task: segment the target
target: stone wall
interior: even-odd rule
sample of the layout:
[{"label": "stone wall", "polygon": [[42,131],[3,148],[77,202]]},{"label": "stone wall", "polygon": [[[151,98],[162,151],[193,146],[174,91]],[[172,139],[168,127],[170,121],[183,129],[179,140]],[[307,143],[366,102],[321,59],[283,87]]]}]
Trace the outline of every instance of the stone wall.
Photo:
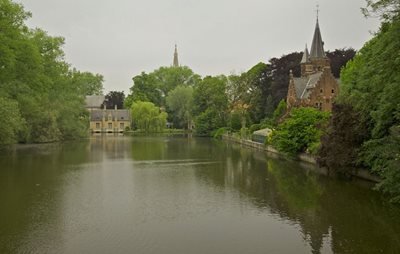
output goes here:
[{"label": "stone wall", "polygon": [[[280,152],[271,146],[266,145],[249,140],[247,140],[232,136],[233,135],[224,134],[222,137],[223,140],[230,142],[236,143],[248,147],[274,154],[286,158],[285,154]],[[354,176],[361,179],[373,182],[380,182],[380,178],[371,174],[366,170],[361,169],[357,169],[351,174]],[[313,155],[305,153],[301,153],[294,159],[312,164],[317,165],[316,159]],[[324,171],[328,170],[325,168],[319,168]]]}]

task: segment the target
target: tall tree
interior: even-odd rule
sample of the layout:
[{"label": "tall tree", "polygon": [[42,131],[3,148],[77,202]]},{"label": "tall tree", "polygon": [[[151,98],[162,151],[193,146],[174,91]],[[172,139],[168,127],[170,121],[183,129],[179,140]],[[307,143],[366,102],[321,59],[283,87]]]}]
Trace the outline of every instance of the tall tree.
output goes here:
[{"label": "tall tree", "polygon": [[98,74],[93,74],[89,72],[81,72],[77,70],[74,68],[70,73],[70,75],[75,86],[76,86],[81,90],[80,92],[86,95],[102,95],[103,93],[104,88],[103,86],[104,78],[102,75]]},{"label": "tall tree", "polygon": [[228,105],[228,97],[226,91],[227,78],[224,76],[213,77],[209,76],[203,79],[195,88],[193,94],[195,103],[194,110],[194,114],[196,117],[195,123],[196,127],[196,132],[203,135],[210,135],[212,131],[217,129],[226,125]]},{"label": "tall tree", "polygon": [[84,107],[85,86],[87,82],[77,82],[76,70],[71,70],[68,63],[64,62],[64,53],[62,49],[64,42],[63,38],[50,36],[44,31],[40,29],[29,30],[25,24],[26,19],[30,17],[30,13],[25,11],[23,6],[10,0],[0,0],[0,99],[0,101],[9,103],[8,111],[15,117],[14,125],[7,121],[0,122],[0,129],[8,129],[10,124],[15,133],[10,135],[10,139],[5,141],[4,138],[1,142],[17,141],[24,142],[48,142],[81,137],[87,135],[88,117]]},{"label": "tall tree", "polygon": [[124,107],[124,103],[125,95],[123,91],[110,91],[105,97],[105,102],[106,108],[112,109],[115,108],[116,105],[118,109],[122,109]]},{"label": "tall tree", "polygon": [[178,86],[168,94],[166,100],[168,108],[173,114],[177,119],[180,125],[181,126],[185,127],[190,130],[192,127],[192,113],[194,104],[193,93],[193,87],[188,86],[184,86],[180,85],[182,86]]},{"label": "tall tree", "polygon": [[178,85],[193,86],[198,83],[201,79],[199,75],[195,74],[189,67],[183,66],[178,67],[162,67],[148,74],[144,72],[138,75],[133,78],[133,85],[130,89],[131,93],[127,96],[125,104],[128,108],[134,101],[149,101],[161,107],[165,107],[166,103],[165,99],[169,92],[178,86]]},{"label": "tall tree", "polygon": [[[393,201],[400,202],[400,187],[399,154],[400,140],[399,136],[400,120],[400,88],[399,84],[400,80],[400,39],[400,18],[398,1],[368,1],[372,10],[387,7],[394,8],[390,10],[391,17],[385,17],[380,30],[358,53],[353,60],[348,63],[341,74],[342,85],[341,90],[337,103],[350,105],[359,115],[359,122],[366,129],[366,133],[360,142],[348,142],[353,139],[342,140],[350,151],[357,149],[361,142],[360,151],[357,155],[357,161],[382,177],[382,182],[377,186],[391,196]],[[337,123],[349,123],[349,114],[341,114],[341,111],[334,111],[333,119],[337,119]],[[331,136],[341,132],[342,125],[330,124]],[[347,124],[346,129],[347,133],[358,133],[358,124]],[[332,137],[325,139],[325,147],[334,146],[338,138]],[[323,154],[321,158],[329,161],[329,157]]]},{"label": "tall tree", "polygon": [[356,51],[352,48],[344,48],[342,49],[337,49],[331,52],[330,51],[326,52],[327,57],[330,59],[331,68],[332,74],[333,74],[335,78],[340,78],[340,74],[341,70],[344,66],[346,66],[347,62],[353,59],[356,53]]}]

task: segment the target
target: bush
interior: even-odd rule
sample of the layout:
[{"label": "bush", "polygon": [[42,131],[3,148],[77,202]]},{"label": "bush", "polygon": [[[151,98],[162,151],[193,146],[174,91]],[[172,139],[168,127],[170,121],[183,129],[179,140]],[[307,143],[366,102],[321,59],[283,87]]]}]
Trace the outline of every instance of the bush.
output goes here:
[{"label": "bush", "polygon": [[289,117],[281,124],[277,128],[272,134],[271,141],[273,146],[280,151],[293,155],[302,152],[304,152],[315,143],[318,143],[322,134],[321,127],[326,125],[330,113],[320,111],[313,108],[298,108],[292,110]]},{"label": "bush", "polygon": [[242,126],[241,125],[241,116],[239,112],[233,112],[230,114],[229,121],[229,127],[234,131],[238,131],[240,130]]},{"label": "bush", "polygon": [[222,128],[220,128],[213,132],[213,138],[217,139],[221,139],[224,134],[228,132],[228,129],[224,127]]},{"label": "bush", "polygon": [[262,124],[255,124],[251,125],[249,129],[250,133],[252,133],[258,130],[262,129]]},{"label": "bush", "polygon": [[15,101],[0,97],[0,114],[3,118],[0,124],[0,145],[15,143],[17,140],[19,132],[23,129],[25,123],[22,118],[19,111],[18,103]]}]

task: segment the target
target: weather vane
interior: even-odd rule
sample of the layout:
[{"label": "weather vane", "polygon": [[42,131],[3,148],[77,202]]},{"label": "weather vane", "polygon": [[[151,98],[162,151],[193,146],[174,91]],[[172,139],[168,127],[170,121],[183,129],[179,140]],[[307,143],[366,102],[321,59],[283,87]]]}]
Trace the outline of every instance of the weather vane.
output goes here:
[{"label": "weather vane", "polygon": [[319,7],[319,3],[317,3],[316,7],[317,19],[318,21],[319,15],[319,10],[320,12]]}]

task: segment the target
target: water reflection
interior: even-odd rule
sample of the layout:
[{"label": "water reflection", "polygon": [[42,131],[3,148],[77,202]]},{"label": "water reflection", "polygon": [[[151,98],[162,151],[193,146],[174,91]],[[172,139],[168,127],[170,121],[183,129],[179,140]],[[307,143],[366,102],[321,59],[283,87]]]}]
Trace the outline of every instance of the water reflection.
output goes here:
[{"label": "water reflection", "polygon": [[265,156],[265,154],[214,140],[181,136],[159,137],[129,137],[109,135],[92,136],[88,141],[32,146],[18,146],[3,153],[0,158],[0,253],[132,253],[228,253],[396,253],[400,248],[400,209],[386,202],[363,181],[358,184],[338,181],[317,173],[312,166]]}]

